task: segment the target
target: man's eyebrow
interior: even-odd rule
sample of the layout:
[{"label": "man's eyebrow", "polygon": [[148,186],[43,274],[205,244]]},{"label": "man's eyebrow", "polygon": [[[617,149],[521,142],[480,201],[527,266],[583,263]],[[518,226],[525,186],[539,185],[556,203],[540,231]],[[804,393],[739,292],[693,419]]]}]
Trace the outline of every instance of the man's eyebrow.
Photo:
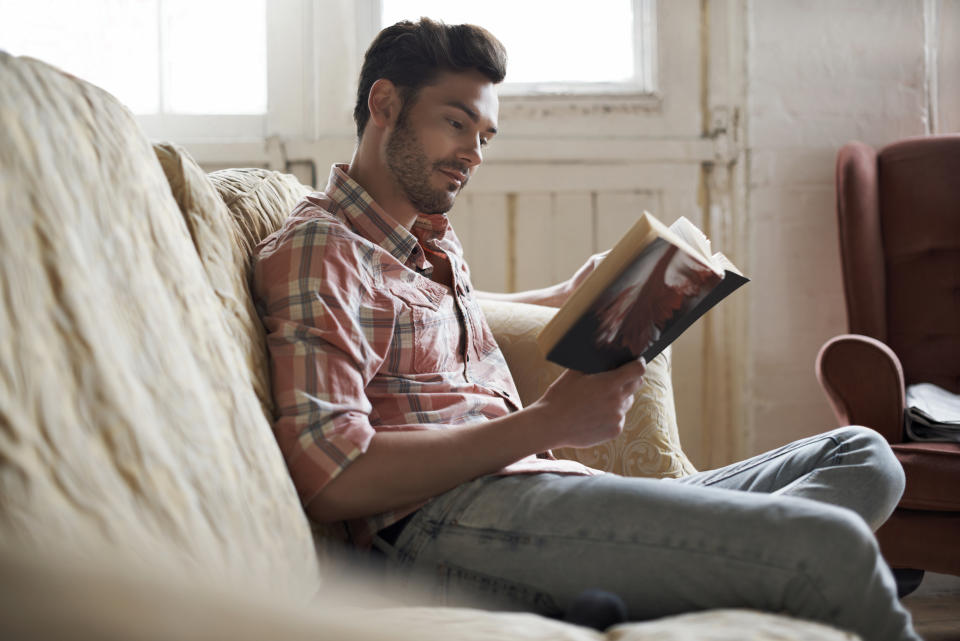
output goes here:
[{"label": "man's eyebrow", "polygon": [[[462,102],[454,100],[446,103],[447,106],[453,107],[461,110],[476,124],[479,120],[479,115],[472,109]],[[496,127],[490,127],[486,132],[495,135],[498,131]]]}]

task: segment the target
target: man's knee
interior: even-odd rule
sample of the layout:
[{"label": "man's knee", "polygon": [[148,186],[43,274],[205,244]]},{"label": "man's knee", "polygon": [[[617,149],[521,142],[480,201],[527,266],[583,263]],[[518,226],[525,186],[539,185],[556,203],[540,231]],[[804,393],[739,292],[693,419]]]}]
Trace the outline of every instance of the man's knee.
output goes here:
[{"label": "man's knee", "polygon": [[[850,426],[845,429],[850,447],[863,451],[863,464],[869,467],[873,474],[879,498],[884,498],[889,507],[891,512],[902,496],[905,488],[905,476],[903,468],[889,444],[883,436],[871,428],[860,426]],[[882,497],[881,492],[887,495]]]},{"label": "man's knee", "polygon": [[835,444],[836,465],[849,470],[850,474],[841,476],[846,482],[846,488],[837,488],[843,493],[851,493],[851,501],[845,504],[859,512],[873,530],[879,528],[891,515],[902,497],[905,487],[905,477],[902,465],[883,436],[874,430],[864,426],[846,426],[828,432]]},{"label": "man's knee", "polygon": [[846,575],[857,575],[872,571],[879,554],[879,549],[873,533],[864,520],[852,510],[823,503],[819,503],[782,522],[781,534],[785,543],[793,546],[801,555],[799,563],[818,582],[826,581],[831,584],[834,578]]}]

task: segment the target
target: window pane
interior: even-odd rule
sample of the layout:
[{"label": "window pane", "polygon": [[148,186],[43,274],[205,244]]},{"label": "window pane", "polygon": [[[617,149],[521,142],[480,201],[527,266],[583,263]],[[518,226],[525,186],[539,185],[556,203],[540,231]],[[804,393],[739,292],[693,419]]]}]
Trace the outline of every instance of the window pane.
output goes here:
[{"label": "window pane", "polygon": [[162,0],[163,14],[163,66],[164,111],[171,113],[194,114],[261,114],[267,111],[266,43],[266,0]]},{"label": "window pane", "polygon": [[44,60],[109,91],[136,113],[156,113],[159,106],[159,86],[157,16],[157,0],[9,0],[0,0],[0,47],[15,55],[27,55]]},{"label": "window pane", "polygon": [[14,0],[0,0],[0,47],[18,55],[30,55],[50,62],[113,93],[118,99],[139,114],[175,113],[186,114],[264,114],[267,106],[266,53],[266,0]]},{"label": "window pane", "polygon": [[386,26],[403,19],[415,21],[422,15],[450,24],[471,23],[485,27],[499,39],[507,49],[509,62],[506,83],[558,83],[631,82],[635,77],[633,2],[629,0],[590,0],[588,9],[576,3],[562,3],[555,0],[486,0],[482,3],[452,3],[447,0],[382,0],[382,24]]}]

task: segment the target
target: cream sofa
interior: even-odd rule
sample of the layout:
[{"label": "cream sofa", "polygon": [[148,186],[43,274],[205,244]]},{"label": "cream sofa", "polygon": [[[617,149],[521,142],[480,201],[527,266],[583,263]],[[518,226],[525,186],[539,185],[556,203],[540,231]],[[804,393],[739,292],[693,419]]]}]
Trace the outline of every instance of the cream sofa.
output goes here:
[{"label": "cream sofa", "polygon": [[[0,54],[0,479],[0,638],[9,639],[441,639],[848,639],[854,637],[820,625],[752,611],[720,610],[623,625],[602,633],[531,615],[431,605],[429,591],[358,579],[343,570],[329,532],[310,528],[270,431],[271,404],[263,334],[250,298],[246,279],[252,247],[279,225],[294,203],[308,191],[292,177],[260,169],[203,172],[180,147],[149,143],[125,108],[103,91],[37,61]],[[562,453],[620,473],[679,476],[692,470],[677,440],[667,355],[653,362],[623,437],[600,448]],[[533,399],[558,371],[544,365],[531,340],[550,310],[500,304],[486,308],[526,400]]]}]

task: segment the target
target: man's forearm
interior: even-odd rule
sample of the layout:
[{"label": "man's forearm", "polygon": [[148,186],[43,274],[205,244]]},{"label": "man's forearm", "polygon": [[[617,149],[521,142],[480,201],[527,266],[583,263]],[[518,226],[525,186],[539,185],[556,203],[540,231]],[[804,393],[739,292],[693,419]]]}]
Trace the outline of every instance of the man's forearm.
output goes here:
[{"label": "man's forearm", "polygon": [[535,304],[556,307],[561,307],[579,285],[583,283],[602,261],[608,252],[592,255],[580,269],[569,279],[560,283],[545,288],[513,293],[500,293],[477,291],[476,294],[479,298]]},{"label": "man's forearm", "polygon": [[480,291],[475,292],[477,297],[483,299],[534,304],[555,307],[561,307],[569,296],[570,290],[567,282],[545,288],[511,293],[504,293]]},{"label": "man's forearm", "polygon": [[550,385],[542,397],[521,411],[482,423],[412,431],[378,431],[365,452],[322,489],[305,507],[313,519],[324,522],[368,516],[424,501],[480,476],[493,473],[526,456],[558,447],[587,447],[609,440],[619,434],[634,394],[642,383],[646,363],[641,359],[607,372],[589,375],[567,370]]},{"label": "man's forearm", "polygon": [[483,423],[446,429],[403,431],[381,431],[371,440],[368,450],[325,487],[318,496],[307,505],[306,509],[315,520],[326,522],[367,516],[427,500],[474,478],[497,471],[518,460],[551,447],[548,422],[538,408],[531,407],[519,412]]}]

